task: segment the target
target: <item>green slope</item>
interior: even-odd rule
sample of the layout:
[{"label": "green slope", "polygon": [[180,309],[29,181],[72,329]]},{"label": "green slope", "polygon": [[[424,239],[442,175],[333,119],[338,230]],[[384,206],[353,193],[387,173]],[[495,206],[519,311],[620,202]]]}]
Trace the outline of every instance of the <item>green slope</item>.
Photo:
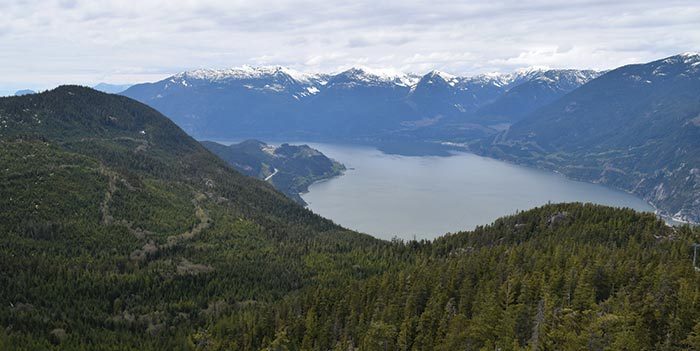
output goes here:
[{"label": "green slope", "polygon": [[19,347],[46,349],[56,339],[51,330],[63,330],[66,334],[60,349],[105,343],[120,349],[154,347],[160,349],[185,345],[185,337],[215,314],[234,311],[239,305],[273,300],[320,279],[314,258],[321,256],[341,263],[358,256],[366,259],[348,269],[360,277],[377,271],[376,255],[369,248],[381,250],[389,245],[361,234],[349,232],[297,205],[265,183],[239,174],[204,148],[159,113],[125,97],[109,95],[82,87],[66,86],[41,94],[0,99],[0,194],[0,314],[0,323],[11,337],[11,343]]},{"label": "green slope", "polygon": [[[233,345],[244,348],[274,350],[662,350],[684,350],[700,348],[700,274],[693,269],[690,243],[695,237],[688,227],[678,229],[666,226],[653,215],[594,205],[564,204],[545,206],[500,219],[492,225],[442,237],[431,243],[409,243],[395,250],[402,255],[412,256],[414,263],[402,268],[390,268],[383,274],[359,281],[349,280],[342,284],[313,286],[302,294],[295,294],[274,305],[250,309],[245,317],[236,315],[223,318],[198,337],[215,345]],[[246,335],[263,330],[269,339],[259,344],[246,345]],[[274,322],[264,320],[267,315],[277,316]]]}]

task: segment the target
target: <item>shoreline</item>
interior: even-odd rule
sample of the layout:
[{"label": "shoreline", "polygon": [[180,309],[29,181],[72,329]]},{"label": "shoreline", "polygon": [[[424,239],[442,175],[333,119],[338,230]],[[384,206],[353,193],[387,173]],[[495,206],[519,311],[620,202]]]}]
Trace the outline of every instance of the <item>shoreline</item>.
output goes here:
[{"label": "shoreline", "polygon": [[667,214],[664,210],[659,209],[653,202],[631,191],[602,183],[590,181],[578,178],[571,177],[556,169],[551,169],[543,167],[501,158],[497,158],[489,155],[481,154],[469,149],[468,145],[463,143],[441,142],[438,141],[437,143],[456,149],[460,149],[464,152],[473,154],[478,156],[496,160],[519,166],[555,173],[567,179],[584,183],[600,185],[610,189],[623,192],[634,196],[643,201],[653,208],[653,213],[667,224],[671,226],[682,225],[699,226],[700,222],[696,222],[672,215]]},{"label": "shoreline", "polygon": [[[399,149],[385,150],[380,143],[355,140],[347,144],[370,147],[386,155],[395,155],[411,157],[421,157],[425,156],[442,157],[449,157],[453,156],[457,153],[467,153],[486,158],[503,162],[514,165],[556,174],[570,180],[590,184],[600,185],[612,190],[623,192],[633,196],[643,201],[653,209],[650,211],[670,225],[682,225],[699,226],[700,222],[695,222],[684,218],[669,214],[665,211],[657,207],[654,203],[631,191],[606,184],[568,176],[559,170],[540,166],[514,160],[495,157],[477,152],[473,150],[469,149],[469,144],[435,140],[425,141],[419,143],[438,145],[442,147],[444,152],[437,153],[433,150],[422,153],[411,147],[411,152],[403,152]],[[327,181],[345,174],[346,169],[339,174],[313,181],[303,188],[304,190],[294,194],[303,200],[302,195],[307,194],[310,187],[317,183]],[[312,140],[301,143],[326,143],[333,144],[333,141],[316,140]],[[308,208],[308,204],[304,199],[304,206]]]},{"label": "shoreline", "polygon": [[312,181],[311,183],[304,187],[305,188],[304,190],[297,193],[297,197],[298,195],[304,202],[304,207],[308,209],[309,205],[303,198],[302,195],[309,193],[310,189],[310,187],[318,183],[326,182],[341,176],[345,175],[345,174],[348,169],[348,167],[337,174]]}]

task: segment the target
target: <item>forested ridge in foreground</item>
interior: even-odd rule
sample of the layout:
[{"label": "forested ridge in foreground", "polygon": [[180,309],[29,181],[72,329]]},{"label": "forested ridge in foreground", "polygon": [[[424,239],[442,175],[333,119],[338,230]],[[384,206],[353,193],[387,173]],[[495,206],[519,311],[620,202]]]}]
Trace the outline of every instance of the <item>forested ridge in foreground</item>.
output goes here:
[{"label": "forested ridge in foreground", "polygon": [[[410,242],[398,247],[413,263],[401,268],[390,268],[381,274],[362,280],[349,279],[343,284],[313,286],[271,305],[253,306],[245,313],[225,317],[198,335],[197,339],[217,348],[265,348],[270,350],[572,350],[675,350],[700,348],[700,274],[693,269],[690,242],[698,235],[687,228],[669,228],[653,215],[594,205],[558,204],[545,206],[500,219],[493,224],[472,231],[448,235],[431,242]],[[268,341],[247,343],[245,335],[264,334]]]},{"label": "forested ridge in foreground", "polygon": [[299,206],[266,183],[239,174],[153,109],[124,97],[105,94],[82,87],[66,86],[41,94],[0,99],[0,243],[0,349],[135,349],[186,349],[189,337],[209,320],[251,304],[270,302],[321,279],[325,268],[320,262],[332,259],[334,274],[364,277],[380,272],[389,261],[382,257],[391,244],[345,230]]},{"label": "forested ridge in foreground", "polygon": [[388,242],[345,230],[297,205],[261,181],[239,175],[157,112],[128,98],[104,94],[86,88],[69,86],[40,94],[0,99],[0,350],[583,350],[675,350],[700,348],[700,274],[693,269],[691,243],[698,241],[697,229],[669,227],[653,215],[595,205],[553,204],[522,212],[473,231],[447,235],[434,241]]}]

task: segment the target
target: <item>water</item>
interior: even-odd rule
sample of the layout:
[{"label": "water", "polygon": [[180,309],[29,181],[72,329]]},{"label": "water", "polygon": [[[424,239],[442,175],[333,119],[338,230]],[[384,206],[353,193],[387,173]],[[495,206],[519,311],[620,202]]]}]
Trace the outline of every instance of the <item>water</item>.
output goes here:
[{"label": "water", "polygon": [[434,238],[448,232],[473,229],[477,225],[489,224],[496,218],[550,202],[587,202],[632,208],[643,211],[653,211],[652,207],[642,200],[629,194],[598,185],[574,181],[557,174],[510,164],[500,161],[464,153],[448,157],[428,156],[401,156],[385,154],[371,147],[347,145],[307,143],[325,154],[343,163],[349,168],[345,175],[311,185],[309,192],[302,195],[311,210],[346,227],[384,239],[395,237],[406,239]]}]

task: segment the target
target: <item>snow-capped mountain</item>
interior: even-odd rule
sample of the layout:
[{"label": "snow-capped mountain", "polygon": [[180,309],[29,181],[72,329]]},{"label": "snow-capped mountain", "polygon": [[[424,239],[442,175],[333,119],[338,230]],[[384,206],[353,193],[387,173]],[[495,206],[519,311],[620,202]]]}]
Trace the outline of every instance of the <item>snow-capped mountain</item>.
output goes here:
[{"label": "snow-capped mountain", "polygon": [[422,77],[419,83],[426,85],[446,85],[451,87],[455,87],[457,83],[461,80],[459,77],[437,70],[433,70]]},{"label": "snow-capped mountain", "polygon": [[[583,84],[596,75],[592,71],[528,69],[506,74],[491,73],[474,76],[459,76],[435,70],[421,76],[397,71],[355,67],[334,74],[308,73],[280,66],[244,66],[227,69],[200,69],[179,73],[161,81],[133,86],[122,94],[149,104],[169,116],[194,136],[227,137],[238,135],[253,137],[292,135],[328,135],[332,133],[351,135],[373,135],[412,126],[432,126],[442,123],[472,123],[476,121],[485,125],[492,124],[476,112],[495,102],[515,88],[530,82],[536,87],[540,85],[552,86],[552,92],[537,92],[537,99],[529,104],[536,107]],[[502,123],[504,118],[500,115],[494,121]]]},{"label": "snow-capped mountain", "polygon": [[478,94],[485,91],[480,87],[470,87],[468,83],[468,78],[454,76],[444,72],[434,70],[424,75],[412,88],[407,98],[425,118],[438,118],[443,119],[450,116],[473,112],[478,106],[483,97]]},{"label": "snow-capped mountain", "polygon": [[552,70],[536,68],[529,68],[506,74],[494,73],[468,77],[455,76],[439,71],[433,71],[423,76],[411,90],[410,100],[423,107],[424,112],[432,111],[444,117],[463,114],[474,114],[482,121],[490,123],[511,123],[534,110],[577,88],[598,76],[599,72],[587,70]]},{"label": "snow-capped mountain", "polygon": [[211,69],[200,69],[179,73],[167,79],[163,85],[163,89],[194,89],[212,87],[220,89],[225,89],[238,86],[250,90],[261,92],[289,94],[297,100],[301,98],[313,95],[319,92],[319,88],[327,82],[327,76],[322,74],[310,74],[280,66],[263,66],[259,67],[244,66],[234,68],[217,70]]},{"label": "snow-capped mountain", "polygon": [[512,123],[521,119],[535,110],[552,102],[575,89],[600,76],[601,72],[589,70],[554,70],[533,69],[520,71],[510,75],[503,76],[499,81],[503,83],[506,90],[490,103],[482,106],[476,111],[476,115],[482,120],[486,120],[494,122]]},{"label": "snow-capped mountain", "polygon": [[391,70],[379,70],[360,67],[354,67],[334,75],[329,78],[329,86],[338,85],[348,87],[363,86],[383,86],[385,87],[392,86],[411,87],[415,85],[419,78],[418,76],[411,74],[404,73]]},{"label": "snow-capped mountain", "polygon": [[280,81],[284,81],[297,84],[314,84],[322,79],[323,75],[319,74],[311,74],[305,73],[292,69],[280,66],[261,66],[257,67],[249,66],[243,66],[226,69],[200,69],[182,72],[171,77],[171,81],[181,83],[190,80],[225,83],[225,82],[255,80],[272,78]]},{"label": "snow-capped mountain", "polygon": [[652,72],[653,76],[666,76],[676,74],[685,76],[698,74],[700,71],[700,52],[687,52],[655,62],[657,63]]}]

